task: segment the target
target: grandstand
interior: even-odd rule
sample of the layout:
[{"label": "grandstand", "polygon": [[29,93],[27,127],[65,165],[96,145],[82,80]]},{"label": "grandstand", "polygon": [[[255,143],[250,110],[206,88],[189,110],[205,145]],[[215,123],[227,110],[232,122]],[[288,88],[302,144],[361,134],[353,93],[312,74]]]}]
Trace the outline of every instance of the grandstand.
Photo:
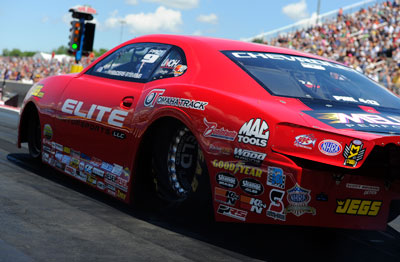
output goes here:
[{"label": "grandstand", "polygon": [[400,12],[399,0],[393,1],[375,1],[369,0],[326,13],[320,16],[317,23],[316,15],[291,25],[258,35],[252,38],[244,40],[262,43],[294,49],[323,56],[343,63],[363,73],[388,88],[396,94],[400,94]]}]

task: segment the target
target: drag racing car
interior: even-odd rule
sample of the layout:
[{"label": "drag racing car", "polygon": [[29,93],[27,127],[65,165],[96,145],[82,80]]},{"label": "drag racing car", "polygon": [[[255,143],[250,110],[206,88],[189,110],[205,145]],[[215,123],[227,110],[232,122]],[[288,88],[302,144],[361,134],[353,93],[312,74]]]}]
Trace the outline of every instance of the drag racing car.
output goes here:
[{"label": "drag racing car", "polygon": [[327,59],[291,50],[244,42],[193,36],[153,35],[133,39],[112,49],[79,73],[49,77],[34,85],[27,95],[21,108],[18,143],[27,142],[31,156],[78,180],[130,204],[137,196],[144,181],[151,181],[152,190],[163,203],[172,206],[198,199],[211,201],[216,221],[295,225],[363,229],[382,229],[399,214],[400,186],[400,99],[373,81],[349,67]]}]

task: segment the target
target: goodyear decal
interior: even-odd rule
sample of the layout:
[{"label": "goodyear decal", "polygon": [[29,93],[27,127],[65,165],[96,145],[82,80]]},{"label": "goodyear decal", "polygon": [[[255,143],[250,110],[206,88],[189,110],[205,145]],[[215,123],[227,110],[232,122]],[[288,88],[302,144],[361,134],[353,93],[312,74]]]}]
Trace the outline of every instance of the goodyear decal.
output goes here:
[{"label": "goodyear decal", "polygon": [[235,174],[239,173],[240,174],[250,175],[256,177],[260,178],[262,174],[262,170],[259,168],[246,166],[242,163],[240,162],[236,163],[230,162],[220,161],[216,159],[212,162],[213,167],[223,169],[227,171],[229,171]]}]

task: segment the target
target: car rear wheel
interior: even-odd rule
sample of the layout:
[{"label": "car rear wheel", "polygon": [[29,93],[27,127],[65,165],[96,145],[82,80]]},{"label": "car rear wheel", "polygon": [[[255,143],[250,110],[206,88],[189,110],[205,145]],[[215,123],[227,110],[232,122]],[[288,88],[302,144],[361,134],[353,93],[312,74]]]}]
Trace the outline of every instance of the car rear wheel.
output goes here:
[{"label": "car rear wheel", "polygon": [[38,115],[33,113],[29,116],[28,123],[28,144],[29,152],[30,156],[36,160],[40,159],[41,157],[41,130],[40,121]]},{"label": "car rear wheel", "polygon": [[211,195],[209,188],[209,181],[203,154],[194,135],[190,132],[188,128],[180,124],[164,129],[160,129],[157,133],[153,145],[152,156],[154,179],[156,190],[158,197],[172,205],[178,205],[183,202],[187,202],[191,200],[201,200],[207,202]]}]

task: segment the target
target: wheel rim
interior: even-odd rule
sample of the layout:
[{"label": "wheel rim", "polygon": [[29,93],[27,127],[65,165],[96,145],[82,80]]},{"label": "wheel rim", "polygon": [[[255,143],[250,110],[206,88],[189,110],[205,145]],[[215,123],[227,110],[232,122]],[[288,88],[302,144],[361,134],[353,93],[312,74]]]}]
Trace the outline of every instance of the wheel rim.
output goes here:
[{"label": "wheel rim", "polygon": [[178,200],[182,201],[188,197],[190,193],[196,190],[195,186],[197,161],[199,152],[198,151],[198,145],[195,137],[186,127],[178,130],[171,143],[168,158],[168,170],[170,187],[176,196]]}]

